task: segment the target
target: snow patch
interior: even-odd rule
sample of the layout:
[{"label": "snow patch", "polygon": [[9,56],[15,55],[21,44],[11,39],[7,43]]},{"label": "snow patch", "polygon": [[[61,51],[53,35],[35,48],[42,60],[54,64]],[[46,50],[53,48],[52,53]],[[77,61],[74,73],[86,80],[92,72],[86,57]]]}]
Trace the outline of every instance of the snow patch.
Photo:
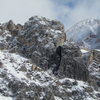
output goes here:
[{"label": "snow patch", "polygon": [[86,53],[90,51],[83,49],[81,49],[81,50],[82,53]]},{"label": "snow patch", "polygon": [[54,96],[55,100],[62,100],[60,97]]},{"label": "snow patch", "polygon": [[13,100],[11,97],[7,97],[3,96],[0,94],[0,100]]}]

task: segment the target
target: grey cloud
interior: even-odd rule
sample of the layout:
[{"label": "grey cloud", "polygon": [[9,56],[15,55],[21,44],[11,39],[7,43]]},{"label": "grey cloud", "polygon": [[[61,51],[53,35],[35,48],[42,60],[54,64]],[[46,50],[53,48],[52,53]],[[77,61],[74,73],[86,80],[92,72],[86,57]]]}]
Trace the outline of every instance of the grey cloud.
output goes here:
[{"label": "grey cloud", "polygon": [[[60,20],[65,26],[67,28],[71,27],[74,24],[81,20],[83,20],[89,18],[95,18],[100,19],[100,0],[0,0],[0,22],[5,22],[11,19],[15,21],[13,22],[20,23],[24,23],[30,17],[36,15],[47,17],[47,18]],[[70,2],[74,4],[74,7],[71,7],[67,4]]]},{"label": "grey cloud", "polygon": [[52,6],[53,6],[53,2],[50,1],[52,0],[0,0],[0,22],[4,22],[9,20],[11,19],[15,21],[13,22],[23,23],[30,17],[36,15],[43,16],[51,19],[55,19],[56,17],[55,13]]},{"label": "grey cloud", "polygon": [[[70,0],[72,1],[68,0],[64,0],[66,1],[63,1],[63,5],[60,5],[60,3],[58,3],[58,6],[55,6],[55,9],[59,9],[58,13],[57,11],[58,17],[59,15],[61,19],[60,19],[64,24],[66,28],[72,27],[71,26],[79,21],[86,19],[95,18],[100,19],[100,12],[99,14],[100,10],[100,0]],[[66,2],[72,2],[74,3],[74,7],[69,7],[67,4],[65,7],[64,2],[66,5]]]}]

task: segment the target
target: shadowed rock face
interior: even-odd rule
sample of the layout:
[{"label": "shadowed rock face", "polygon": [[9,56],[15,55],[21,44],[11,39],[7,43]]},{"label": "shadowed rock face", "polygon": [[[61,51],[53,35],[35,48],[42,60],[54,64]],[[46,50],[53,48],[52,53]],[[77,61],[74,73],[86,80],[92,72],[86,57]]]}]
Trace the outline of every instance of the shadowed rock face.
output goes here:
[{"label": "shadowed rock face", "polygon": [[86,66],[83,60],[83,59],[76,57],[77,58],[73,57],[75,58],[65,56],[63,57],[62,58],[61,62],[58,72],[58,76],[62,78],[65,77],[73,78],[76,79],[86,81],[89,79],[89,73],[87,68],[87,64]]},{"label": "shadowed rock face", "polygon": [[87,67],[87,63],[85,63],[85,62],[81,56],[81,53],[79,47],[74,45],[70,43],[66,43],[66,44],[57,48],[55,53],[51,56],[50,61],[49,67],[51,65],[53,68],[53,73],[57,75],[61,78],[67,77],[76,79],[81,80],[87,81],[89,77],[89,73]]}]

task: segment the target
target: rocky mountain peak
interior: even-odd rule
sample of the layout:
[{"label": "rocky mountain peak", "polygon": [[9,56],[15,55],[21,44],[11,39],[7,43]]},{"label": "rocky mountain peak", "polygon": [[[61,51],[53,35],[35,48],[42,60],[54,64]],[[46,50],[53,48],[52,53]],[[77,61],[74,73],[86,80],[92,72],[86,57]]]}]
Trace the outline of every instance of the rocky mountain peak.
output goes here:
[{"label": "rocky mountain peak", "polygon": [[[27,21],[23,27],[23,28],[19,33],[18,37],[18,41],[21,45],[19,46],[22,46],[21,52],[28,57],[34,60],[33,61],[33,62],[38,64],[38,66],[46,66],[48,65],[48,61],[49,57],[54,51],[57,47],[63,45],[66,40],[66,35],[64,30],[64,26],[59,22],[51,20],[52,21],[45,19],[47,18],[42,17],[40,18],[36,16],[35,17],[31,17],[28,22]],[[41,65],[40,63],[41,61]]]},{"label": "rocky mountain peak", "polygon": [[18,24],[17,25],[12,21],[2,24],[0,24],[0,100],[99,100],[100,98],[100,81],[99,83],[100,77],[100,51],[98,50],[89,51],[80,49],[79,45],[67,41],[66,37],[66,33],[63,24],[62,24],[58,21],[52,20],[42,17],[34,16],[29,19],[24,25]]}]

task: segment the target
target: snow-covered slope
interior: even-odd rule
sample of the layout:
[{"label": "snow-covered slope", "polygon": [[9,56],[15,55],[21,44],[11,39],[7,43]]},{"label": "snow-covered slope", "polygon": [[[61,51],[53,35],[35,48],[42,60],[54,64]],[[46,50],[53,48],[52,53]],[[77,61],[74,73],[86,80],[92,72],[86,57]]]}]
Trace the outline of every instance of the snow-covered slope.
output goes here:
[{"label": "snow-covered slope", "polygon": [[[9,53],[6,51],[0,51],[0,100],[30,100],[38,98],[36,99],[39,100],[44,100],[43,98],[47,98],[46,100],[63,100],[63,98],[65,98],[64,100],[66,100],[66,98],[70,98],[67,100],[79,100],[79,98],[83,100],[100,100],[98,99],[97,99],[96,94],[100,92],[98,92],[93,89],[93,87],[89,86],[90,85],[86,82],[75,80],[70,78],[66,78],[60,79],[54,76],[49,70],[47,71],[43,71],[33,70],[32,72],[31,68],[32,64],[29,59],[27,59],[17,54],[13,53]],[[88,88],[91,89],[90,93],[88,92]],[[91,92],[92,94],[93,97],[91,97]],[[35,88],[36,86],[37,88],[37,89]],[[52,95],[51,96],[51,97],[48,96]],[[37,96],[36,94],[37,92]]]},{"label": "snow-covered slope", "polygon": [[84,20],[76,24],[68,30],[67,30],[66,34],[67,32],[67,36],[68,40],[76,42],[77,44],[86,48],[91,49],[100,49],[100,20],[92,19],[86,19],[88,20]]}]

